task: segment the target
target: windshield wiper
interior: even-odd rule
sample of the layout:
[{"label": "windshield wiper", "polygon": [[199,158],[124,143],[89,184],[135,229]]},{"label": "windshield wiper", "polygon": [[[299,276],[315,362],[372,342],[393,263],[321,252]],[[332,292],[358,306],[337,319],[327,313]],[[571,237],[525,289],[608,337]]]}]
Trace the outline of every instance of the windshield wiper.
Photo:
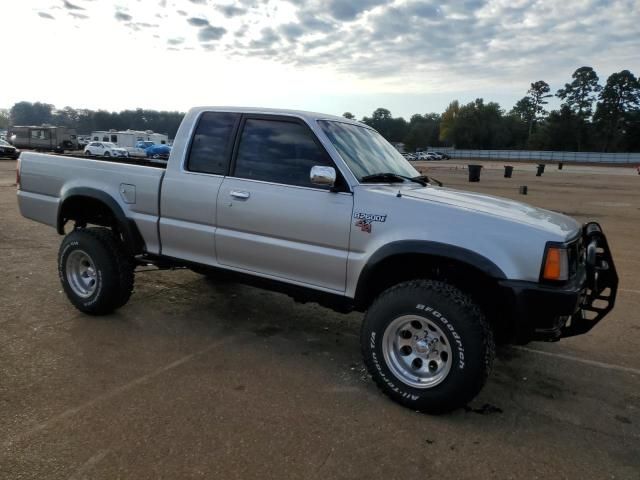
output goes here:
[{"label": "windshield wiper", "polygon": [[411,177],[398,174],[390,172],[385,172],[383,173],[379,173],[363,176],[360,181],[364,183],[379,182],[389,182],[387,183],[403,182],[406,180],[421,184],[423,186],[427,186],[427,181],[420,176],[416,177]]},{"label": "windshield wiper", "polygon": [[421,175],[413,177],[406,176],[390,172],[385,172],[383,173],[378,173],[365,176],[361,178],[361,182],[365,183],[376,182],[389,182],[387,183],[403,182],[407,180],[417,183],[423,186],[427,186],[431,182],[435,183],[442,188],[443,183],[431,177]]},{"label": "windshield wiper", "polygon": [[429,183],[434,183],[441,187],[443,186],[443,183],[435,178],[424,175],[419,175],[421,176],[413,177],[412,180],[420,180],[425,181]]}]

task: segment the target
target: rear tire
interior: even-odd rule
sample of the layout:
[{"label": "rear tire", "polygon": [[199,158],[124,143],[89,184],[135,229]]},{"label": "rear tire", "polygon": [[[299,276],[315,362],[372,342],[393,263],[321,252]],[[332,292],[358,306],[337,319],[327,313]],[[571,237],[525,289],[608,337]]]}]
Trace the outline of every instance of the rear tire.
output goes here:
[{"label": "rear tire", "polygon": [[67,297],[78,310],[91,315],[105,315],[126,304],[130,297],[134,286],[134,264],[131,257],[127,255],[119,239],[111,230],[104,228],[76,229],[64,238],[60,247],[58,258],[58,267],[59,277]]},{"label": "rear tire", "polygon": [[103,156],[105,157],[109,157],[111,156],[110,152],[106,151],[108,152],[104,152]]},{"label": "rear tire", "polygon": [[374,381],[385,394],[395,401],[410,408],[427,413],[444,413],[464,406],[480,392],[490,372],[495,354],[495,347],[492,333],[480,309],[464,294],[456,288],[443,282],[427,280],[415,280],[399,284],[383,292],[374,302],[366,313],[361,332],[361,346],[365,364]]}]

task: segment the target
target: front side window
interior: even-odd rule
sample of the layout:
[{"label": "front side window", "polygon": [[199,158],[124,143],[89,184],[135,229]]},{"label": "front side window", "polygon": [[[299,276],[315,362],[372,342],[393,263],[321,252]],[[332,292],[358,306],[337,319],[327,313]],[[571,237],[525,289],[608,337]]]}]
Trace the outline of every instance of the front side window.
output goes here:
[{"label": "front side window", "polygon": [[236,163],[235,172],[236,177],[291,185],[320,188],[310,183],[310,171],[313,166],[333,166],[331,161],[326,152],[316,143],[315,136],[306,126],[299,123],[278,120],[248,119],[245,124],[239,146]]},{"label": "front side window", "polygon": [[235,113],[215,112],[206,112],[200,117],[192,142],[187,163],[187,170],[194,172],[225,175],[227,170],[232,146],[232,137],[239,115]]},{"label": "front side window", "polygon": [[320,120],[319,124],[342,158],[360,182],[364,176],[383,173],[392,173],[404,176],[413,177],[420,175],[399,152],[376,131],[366,127],[336,121]]}]

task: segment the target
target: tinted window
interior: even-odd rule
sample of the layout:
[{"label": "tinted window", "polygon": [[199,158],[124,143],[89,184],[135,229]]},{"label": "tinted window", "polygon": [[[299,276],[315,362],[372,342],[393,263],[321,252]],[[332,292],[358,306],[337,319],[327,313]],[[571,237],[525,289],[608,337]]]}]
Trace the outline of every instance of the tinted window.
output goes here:
[{"label": "tinted window", "polygon": [[225,175],[232,146],[232,136],[235,124],[240,114],[213,112],[207,112],[202,115],[193,138],[187,166],[187,170],[198,172]]},{"label": "tinted window", "polygon": [[235,177],[245,178],[285,184],[318,188],[310,183],[310,170],[315,165],[332,166],[332,163],[325,151],[316,143],[313,133],[305,126],[298,123],[270,120],[248,119],[245,124],[239,146],[235,170]]}]

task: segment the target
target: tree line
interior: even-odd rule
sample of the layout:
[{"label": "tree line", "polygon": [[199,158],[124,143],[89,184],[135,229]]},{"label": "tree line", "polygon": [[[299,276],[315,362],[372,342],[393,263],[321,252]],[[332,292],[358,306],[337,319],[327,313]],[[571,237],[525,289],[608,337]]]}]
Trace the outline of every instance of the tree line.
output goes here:
[{"label": "tree line", "polygon": [[[450,103],[443,113],[414,114],[408,121],[401,117],[394,118],[388,109],[377,108],[370,117],[365,116],[360,120],[377,130],[391,142],[403,142],[408,151],[431,147],[454,146],[461,149],[520,149],[574,151],[640,152],[640,81],[628,69],[610,75],[604,85],[600,85],[598,76],[592,67],[585,66],[579,68],[573,73],[571,81],[555,92],[561,102],[559,109],[548,111],[546,107],[552,95],[550,86],[543,79],[532,83],[524,96],[508,113],[495,102],[486,102],[481,98],[466,104],[461,104],[456,100]],[[353,119],[353,115],[347,111],[343,116]]]},{"label": "tree line", "polygon": [[[56,109],[54,105],[38,102],[34,103],[23,101],[15,104],[9,111],[4,123],[11,125],[40,125],[47,124],[75,128],[79,134],[89,134],[93,131],[114,129],[119,130],[152,130],[159,133],[166,133],[170,138],[174,137],[184,114],[180,112],[150,110],[146,109],[126,110],[118,112],[110,112],[102,110],[76,109],[67,106],[62,109]],[[2,114],[0,110],[0,129],[2,124]]]},{"label": "tree line", "polygon": [[[442,113],[414,114],[408,121],[401,117],[394,117],[388,109],[378,108],[369,116],[362,117],[361,121],[373,127],[391,142],[404,143],[408,151],[433,147],[452,146],[463,149],[530,149],[534,150],[640,152],[640,81],[628,69],[611,74],[602,86],[593,67],[583,66],[574,71],[570,81],[554,93],[561,100],[560,108],[547,111],[548,100],[553,96],[550,85],[542,80],[531,83],[524,97],[517,101],[512,110],[506,111],[496,102],[486,102],[481,97],[465,105],[454,99]],[[151,130],[174,137],[185,113],[140,109],[117,112],[70,108],[56,109],[53,105],[39,102],[18,102],[8,111],[0,109],[0,128],[7,125],[33,125],[50,124],[75,128],[80,135],[97,130],[118,129]],[[342,116],[353,119],[354,115],[346,111]]]}]

